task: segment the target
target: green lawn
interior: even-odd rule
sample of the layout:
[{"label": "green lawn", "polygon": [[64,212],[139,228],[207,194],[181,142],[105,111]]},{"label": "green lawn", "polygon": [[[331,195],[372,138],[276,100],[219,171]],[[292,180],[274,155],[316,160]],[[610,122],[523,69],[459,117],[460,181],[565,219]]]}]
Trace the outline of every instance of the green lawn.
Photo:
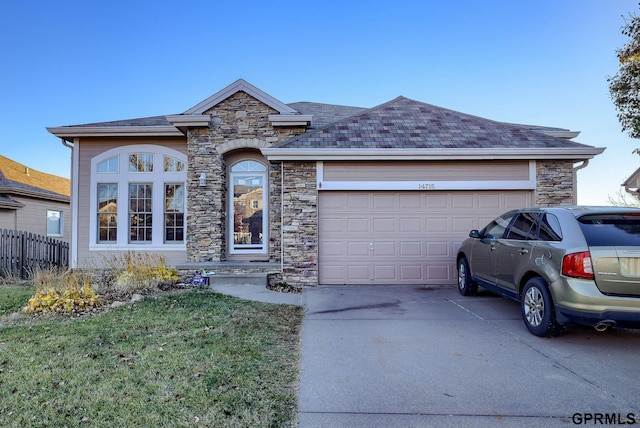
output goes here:
[{"label": "green lawn", "polygon": [[300,337],[303,309],[295,306],[266,304],[246,301],[204,290],[193,290],[140,301],[96,314],[81,316],[32,316],[16,314],[33,292],[32,288],[0,286],[0,427],[86,426],[95,427],[160,427],[189,426],[280,427],[296,425]]}]

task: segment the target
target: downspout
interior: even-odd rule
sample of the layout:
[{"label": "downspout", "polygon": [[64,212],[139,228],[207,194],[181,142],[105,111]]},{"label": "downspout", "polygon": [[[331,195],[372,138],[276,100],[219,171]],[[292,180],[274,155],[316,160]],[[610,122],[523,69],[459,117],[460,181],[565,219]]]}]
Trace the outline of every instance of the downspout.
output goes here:
[{"label": "downspout", "polygon": [[77,215],[78,199],[77,161],[76,150],[78,139],[71,141],[61,138],[61,144],[71,150],[71,196],[70,200],[71,210],[71,235],[69,240],[71,253],[69,258],[70,268],[74,270],[77,266]]},{"label": "downspout", "polygon": [[577,204],[577,171],[582,169],[588,166],[589,162],[588,158],[587,160],[583,160],[581,164],[573,168],[573,198],[574,204]]},{"label": "downspout", "polygon": [[[281,263],[280,261],[281,267],[281,275],[284,276],[284,161],[281,161],[281,242]],[[284,278],[281,279],[284,280]]]}]

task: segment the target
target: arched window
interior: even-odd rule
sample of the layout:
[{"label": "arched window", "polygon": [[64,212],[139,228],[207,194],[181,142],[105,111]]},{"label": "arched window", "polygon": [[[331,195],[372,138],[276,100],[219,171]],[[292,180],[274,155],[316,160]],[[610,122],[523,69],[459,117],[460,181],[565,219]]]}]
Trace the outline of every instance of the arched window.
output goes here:
[{"label": "arched window", "polygon": [[229,171],[229,205],[231,222],[229,239],[230,245],[230,254],[266,254],[267,248],[267,193],[267,169],[266,165],[256,160],[248,160],[244,159],[232,164]]},{"label": "arched window", "polygon": [[184,247],[185,241],[186,193],[185,189],[186,173],[186,155],[166,147],[153,145],[133,145],[115,148],[101,154],[92,159],[91,190],[90,248],[99,249],[106,247],[124,249],[139,245],[161,249]]}]

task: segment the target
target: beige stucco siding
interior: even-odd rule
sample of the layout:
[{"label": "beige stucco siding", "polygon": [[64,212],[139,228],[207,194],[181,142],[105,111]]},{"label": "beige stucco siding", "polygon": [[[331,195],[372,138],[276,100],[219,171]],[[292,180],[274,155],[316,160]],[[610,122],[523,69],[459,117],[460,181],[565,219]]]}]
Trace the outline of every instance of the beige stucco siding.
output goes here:
[{"label": "beige stucco siding", "polygon": [[461,162],[449,161],[413,162],[401,161],[351,162],[324,162],[324,180],[331,181],[440,181],[503,180],[526,180],[530,179],[529,161],[493,161],[471,161]]},{"label": "beige stucco siding", "polygon": [[[77,249],[77,266],[81,268],[92,268],[104,265],[105,260],[123,252],[123,250],[114,251],[110,250],[100,251],[91,248],[90,216],[94,214],[91,210],[91,186],[93,186],[91,174],[91,163],[93,158],[109,150],[129,145],[149,144],[171,148],[186,155],[186,140],[177,138],[140,139],[136,138],[126,139],[117,138],[111,139],[92,139],[86,138],[76,144],[79,176],[73,181],[77,184],[78,200]],[[166,257],[169,264],[174,265],[185,261],[185,251],[162,251],[161,254]],[[136,251],[145,252],[144,245],[140,245],[129,248]],[[118,227],[126,227],[126,219],[120,219]]]}]

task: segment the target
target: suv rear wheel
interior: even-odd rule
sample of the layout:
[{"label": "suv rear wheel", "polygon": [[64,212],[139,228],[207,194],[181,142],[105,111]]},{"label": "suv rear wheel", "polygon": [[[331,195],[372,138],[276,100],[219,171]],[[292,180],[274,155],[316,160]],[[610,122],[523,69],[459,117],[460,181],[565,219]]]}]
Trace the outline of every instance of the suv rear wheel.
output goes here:
[{"label": "suv rear wheel", "polygon": [[560,332],[561,328],[557,323],[555,317],[555,313],[552,299],[546,283],[542,278],[531,278],[524,286],[521,297],[521,311],[524,322],[530,332],[535,335],[540,337],[549,336],[555,336]]}]

